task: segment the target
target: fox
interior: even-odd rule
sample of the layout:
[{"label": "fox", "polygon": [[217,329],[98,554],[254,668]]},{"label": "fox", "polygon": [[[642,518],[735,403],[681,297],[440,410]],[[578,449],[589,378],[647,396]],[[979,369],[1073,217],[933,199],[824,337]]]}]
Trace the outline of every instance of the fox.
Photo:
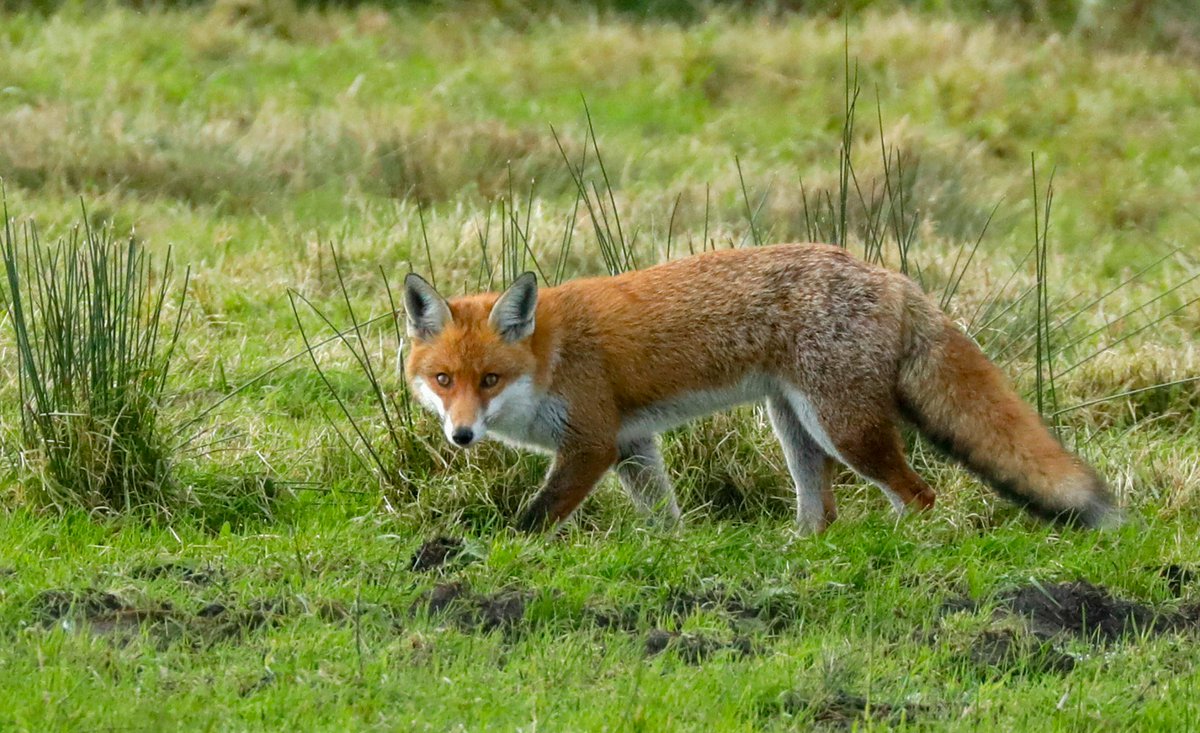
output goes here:
[{"label": "fox", "polygon": [[856,258],[841,247],[821,244],[779,244],[708,252],[616,275],[584,278],[541,289],[532,271],[518,276],[505,291],[446,298],[415,272],[406,276],[403,295],[409,347],[404,374],[419,402],[438,416],[448,442],[463,449],[489,438],[553,455],[543,486],[518,515],[517,530],[535,532],[561,526],[611,468],[636,506],[652,520],[678,525],[681,514],[658,443],[658,434],[697,418],[746,403],[764,403],[796,493],[796,528],[804,534],[824,531],[838,516],[831,484],[839,463],[881,489],[897,512],[929,510],[936,494],[907,462],[900,428],[905,422],[1004,496],[1045,519],[1093,527],[1116,525],[1122,519],[1111,492],[1093,468],[1065,449],[982,350],[909,277]]}]

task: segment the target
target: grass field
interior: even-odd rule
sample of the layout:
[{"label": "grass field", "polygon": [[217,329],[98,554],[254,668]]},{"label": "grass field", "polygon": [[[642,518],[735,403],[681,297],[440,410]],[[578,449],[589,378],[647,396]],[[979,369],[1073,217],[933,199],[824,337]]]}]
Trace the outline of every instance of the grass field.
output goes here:
[{"label": "grass field", "polygon": [[[561,7],[543,15],[513,5],[299,10],[287,3],[227,2],[177,9],[66,5],[50,13],[8,9],[0,20],[0,169],[16,258],[35,221],[43,246],[82,230],[135,240],[159,267],[172,249],[160,347],[181,317],[165,390],[149,406],[164,454],[136,508],[55,479],[52,448],[23,434],[13,286],[3,287],[0,511],[0,728],[23,730],[776,730],[821,727],[1018,730],[1190,729],[1200,717],[1200,494],[1200,54],[1171,3],[1130,3],[1128,13],[1099,18],[937,13],[887,4],[840,17],[740,10],[642,17]],[[830,237],[917,276],[1115,490],[1130,519],[1120,530],[1097,532],[1046,525],[1019,512],[911,435],[911,459],[940,496],[932,514],[896,520],[880,493],[848,472],[838,478],[840,519],[820,537],[795,537],[786,468],[761,408],[747,408],[668,433],[663,447],[687,520],[676,533],[648,528],[609,478],[558,539],[522,537],[507,528],[546,470],[546,460],[489,444],[467,454],[450,449],[433,421],[405,407],[392,320],[351,325],[390,312],[389,293],[410,269],[433,276],[442,292],[471,292],[536,266],[547,281],[653,262],[705,249]],[[860,89],[848,127],[848,94]]]}]

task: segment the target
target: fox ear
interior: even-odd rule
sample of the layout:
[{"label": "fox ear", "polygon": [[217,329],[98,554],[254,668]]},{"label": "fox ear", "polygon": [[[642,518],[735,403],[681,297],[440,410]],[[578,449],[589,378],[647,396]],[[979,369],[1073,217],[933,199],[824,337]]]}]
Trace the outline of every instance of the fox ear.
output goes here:
[{"label": "fox ear", "polygon": [[445,299],[425,280],[414,273],[409,273],[404,280],[405,290],[404,296],[407,319],[407,332],[410,337],[424,340],[438,335],[451,319],[451,312]]},{"label": "fox ear", "polygon": [[492,309],[488,322],[506,341],[515,342],[528,338],[535,330],[535,314],[538,292],[536,276],[531,272],[524,272],[513,283],[498,299]]}]

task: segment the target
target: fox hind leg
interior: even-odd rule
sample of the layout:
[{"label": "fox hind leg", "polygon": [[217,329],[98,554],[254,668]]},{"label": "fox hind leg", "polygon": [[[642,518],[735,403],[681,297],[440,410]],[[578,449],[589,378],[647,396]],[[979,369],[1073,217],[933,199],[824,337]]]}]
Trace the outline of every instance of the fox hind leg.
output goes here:
[{"label": "fox hind leg", "polygon": [[783,450],[786,462],[794,483],[797,500],[797,525],[804,532],[819,532],[826,528],[836,517],[836,505],[832,491],[833,462],[809,432],[800,417],[786,400],[778,397],[772,397],[767,400],[768,415]]},{"label": "fox hind leg", "polygon": [[899,432],[894,424],[889,424],[835,439],[839,454],[850,468],[879,487],[891,502],[897,513],[902,513],[907,509],[923,510],[932,507],[936,495],[928,485],[908,464]]},{"label": "fox hind leg", "polygon": [[[847,410],[838,411],[836,404],[816,404],[798,390],[785,390],[786,402],[813,440],[827,456],[832,456],[880,488],[899,514],[909,508],[926,509],[934,503],[935,494],[922,478],[913,471],[906,460],[900,435],[894,421],[881,418],[873,420],[847,420]],[[829,419],[835,415],[840,419]]]},{"label": "fox hind leg", "polygon": [[634,438],[619,445],[616,472],[624,488],[640,511],[666,526],[673,526],[680,521],[680,512],[672,486],[666,472],[661,453],[653,437]]}]

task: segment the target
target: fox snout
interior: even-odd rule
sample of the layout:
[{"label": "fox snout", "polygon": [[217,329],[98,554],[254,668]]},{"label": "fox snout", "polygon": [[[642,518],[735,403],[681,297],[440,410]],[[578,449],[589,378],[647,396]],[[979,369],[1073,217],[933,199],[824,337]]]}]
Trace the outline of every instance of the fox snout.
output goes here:
[{"label": "fox snout", "polygon": [[482,440],[486,432],[485,428],[479,423],[463,425],[455,425],[447,420],[444,427],[445,434],[450,443],[461,448],[467,448]]},{"label": "fox snout", "polygon": [[445,434],[450,443],[458,447],[465,448],[477,443],[484,437],[486,430],[483,420],[483,410],[478,407],[474,409],[454,409],[458,407],[470,407],[466,405],[450,405],[443,415],[443,426]]},{"label": "fox snout", "polygon": [[455,427],[449,435],[451,442],[462,447],[466,447],[473,443],[476,439],[474,430],[470,427]]}]

